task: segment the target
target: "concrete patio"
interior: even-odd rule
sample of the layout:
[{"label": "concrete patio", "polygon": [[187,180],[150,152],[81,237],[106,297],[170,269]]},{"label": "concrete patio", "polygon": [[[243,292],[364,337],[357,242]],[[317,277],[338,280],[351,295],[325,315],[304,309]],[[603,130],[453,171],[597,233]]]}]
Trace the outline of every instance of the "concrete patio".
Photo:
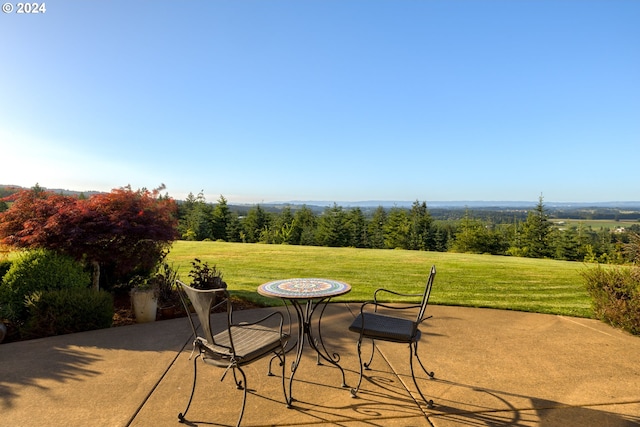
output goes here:
[{"label": "concrete patio", "polygon": [[[280,376],[267,377],[267,358],[246,367],[249,391],[243,426],[312,426],[329,425],[352,426],[631,426],[640,425],[640,339],[594,320],[508,311],[441,306],[429,306],[433,318],[427,320],[419,350],[427,367],[436,372],[433,381],[417,370],[422,391],[436,403],[432,410],[421,404],[409,373],[408,350],[404,345],[379,343],[375,360],[357,398],[350,397],[349,389],[342,388],[339,369],[326,364],[318,366],[311,350],[307,348],[293,384],[294,407],[288,410],[283,401]],[[185,409],[192,384],[191,332],[186,318],[163,321],[0,345],[0,426],[179,426],[177,414]],[[235,425],[243,393],[236,390],[230,375],[221,383],[222,370],[199,364],[199,384],[187,417],[192,425]],[[347,330],[359,305],[337,303],[329,305],[323,317],[323,334],[327,348],[340,354],[348,385],[355,385],[358,377],[357,336]],[[238,312],[238,317],[247,320],[261,316],[263,309]]]}]

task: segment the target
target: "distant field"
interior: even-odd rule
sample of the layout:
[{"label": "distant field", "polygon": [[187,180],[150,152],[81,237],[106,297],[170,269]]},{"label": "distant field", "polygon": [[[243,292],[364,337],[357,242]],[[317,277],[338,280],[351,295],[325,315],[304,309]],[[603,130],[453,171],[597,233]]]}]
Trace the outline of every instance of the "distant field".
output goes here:
[{"label": "distant field", "polygon": [[607,228],[611,230],[615,229],[619,227],[628,227],[634,224],[639,224],[640,226],[640,221],[636,220],[622,220],[618,221],[610,220],[593,220],[571,219],[552,219],[551,221],[555,224],[564,223],[564,227],[578,226],[582,223],[582,226],[589,226],[596,231],[602,228]]},{"label": "distant field", "polygon": [[385,250],[212,242],[196,242],[176,241],[168,258],[179,270],[182,280],[190,282],[188,275],[191,260],[198,258],[220,268],[231,291],[245,298],[270,305],[278,304],[279,301],[259,296],[255,289],[262,283],[273,280],[295,277],[324,277],[344,281],[352,285],[352,291],[336,301],[361,301],[370,299],[374,290],[379,287],[392,287],[401,292],[415,292],[422,289],[432,264],[436,265],[437,273],[431,300],[434,304],[486,307],[584,317],[593,317],[590,299],[580,272],[593,266],[575,262],[481,255],[395,250]]}]

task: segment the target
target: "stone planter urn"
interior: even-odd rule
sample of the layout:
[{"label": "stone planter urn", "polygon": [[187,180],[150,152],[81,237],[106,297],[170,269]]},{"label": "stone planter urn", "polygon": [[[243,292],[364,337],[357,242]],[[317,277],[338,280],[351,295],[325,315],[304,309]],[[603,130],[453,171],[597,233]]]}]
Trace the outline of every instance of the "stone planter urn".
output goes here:
[{"label": "stone planter urn", "polygon": [[156,292],[152,289],[147,289],[143,290],[139,289],[133,289],[131,292],[132,305],[136,320],[137,323],[143,323],[155,321],[157,313],[157,299]]}]

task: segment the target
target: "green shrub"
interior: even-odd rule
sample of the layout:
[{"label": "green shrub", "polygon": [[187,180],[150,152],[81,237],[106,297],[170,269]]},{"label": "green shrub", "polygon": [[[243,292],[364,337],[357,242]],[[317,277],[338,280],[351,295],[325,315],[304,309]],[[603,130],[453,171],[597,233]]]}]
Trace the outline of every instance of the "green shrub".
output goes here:
[{"label": "green shrub", "polygon": [[17,324],[22,324],[29,314],[24,302],[35,292],[60,289],[85,288],[90,285],[91,277],[90,273],[84,270],[81,264],[67,256],[44,250],[37,250],[28,252],[14,261],[0,283],[0,304],[9,320]]},{"label": "green shrub", "polygon": [[85,288],[78,288],[36,292],[28,299],[29,319],[21,332],[24,337],[31,338],[50,336],[107,328],[111,326],[114,314],[113,298],[111,294],[105,291],[97,291]]},{"label": "green shrub", "polygon": [[612,325],[623,329],[635,335],[640,335],[640,268],[635,267],[603,268],[599,266],[582,273],[587,283],[587,289],[593,300],[593,306],[596,317]]}]

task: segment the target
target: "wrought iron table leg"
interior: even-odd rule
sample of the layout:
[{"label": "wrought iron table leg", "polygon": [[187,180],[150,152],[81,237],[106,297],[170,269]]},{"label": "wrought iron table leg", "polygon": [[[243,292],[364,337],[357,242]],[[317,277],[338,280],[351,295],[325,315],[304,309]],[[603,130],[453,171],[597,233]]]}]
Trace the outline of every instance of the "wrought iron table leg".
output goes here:
[{"label": "wrought iron table leg", "polygon": [[[320,299],[315,304],[313,300],[306,300],[304,307],[296,300],[290,300],[297,314],[298,320],[298,335],[296,347],[296,357],[291,366],[291,374],[289,382],[289,398],[288,407],[291,407],[294,400],[292,393],[292,385],[296,371],[300,362],[304,347],[305,337],[309,344],[317,354],[317,363],[321,365],[321,358],[341,370],[342,378],[342,387],[347,387],[345,375],[343,368],[339,365],[340,357],[338,353],[334,353],[330,354],[326,348],[321,333],[321,318],[330,299]],[[313,336],[311,324],[315,310],[319,304],[323,304],[322,308],[319,314],[317,326],[317,338]]]},{"label": "wrought iron table leg", "polygon": [[294,400],[292,393],[292,386],[295,374],[299,365],[301,358],[304,346],[305,326],[304,319],[304,315],[300,306],[296,301],[292,301],[292,305],[296,311],[298,319],[298,330],[296,346],[296,356],[295,360],[291,363],[291,373],[289,381],[289,401],[287,407],[291,407]]},{"label": "wrought iron table leg", "polygon": [[[320,359],[321,358],[330,363],[339,369],[340,369],[342,376],[342,387],[347,387],[345,375],[343,368],[339,365],[340,357],[339,353],[329,353],[325,346],[322,336],[321,321],[323,313],[327,306],[329,299],[324,300],[319,300],[309,311],[308,325],[309,323],[308,333],[309,343],[316,352],[318,358],[316,363],[321,364]],[[312,320],[313,313],[319,304],[323,304],[323,305],[319,314],[317,324],[317,337],[312,337],[310,325]],[[308,305],[313,303],[309,300]]]}]

